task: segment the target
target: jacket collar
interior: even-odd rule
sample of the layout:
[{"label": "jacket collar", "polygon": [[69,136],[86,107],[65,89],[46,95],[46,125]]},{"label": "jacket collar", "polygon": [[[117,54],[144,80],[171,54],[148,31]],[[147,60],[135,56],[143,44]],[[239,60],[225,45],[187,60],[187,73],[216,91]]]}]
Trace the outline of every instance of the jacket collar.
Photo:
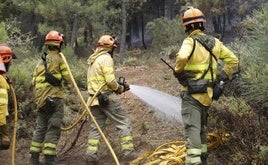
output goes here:
[{"label": "jacket collar", "polygon": [[97,58],[98,57],[103,54],[105,54],[109,52],[110,50],[111,52],[111,48],[101,47],[97,47],[93,54],[91,55],[90,56],[87,61],[88,61],[88,64],[92,64]]},{"label": "jacket collar", "polygon": [[193,31],[189,34],[189,37],[191,37],[198,34],[204,34],[204,32],[198,29]]}]

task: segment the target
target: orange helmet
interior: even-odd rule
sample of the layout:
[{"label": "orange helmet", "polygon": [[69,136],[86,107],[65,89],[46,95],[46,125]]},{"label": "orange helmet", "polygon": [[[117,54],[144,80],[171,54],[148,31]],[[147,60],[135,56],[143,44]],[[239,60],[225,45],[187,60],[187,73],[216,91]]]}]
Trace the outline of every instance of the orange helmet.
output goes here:
[{"label": "orange helmet", "polygon": [[45,40],[45,45],[58,46],[60,46],[64,41],[64,35],[58,32],[58,31],[53,30],[51,31],[46,35]]},{"label": "orange helmet", "polygon": [[0,55],[3,62],[3,63],[7,63],[11,61],[12,58],[15,58],[14,54],[11,49],[12,48],[7,47],[9,46],[5,44],[0,44]]},{"label": "orange helmet", "polygon": [[198,9],[193,7],[188,7],[186,11],[184,13],[182,17],[183,19],[183,25],[185,26],[189,24],[200,22],[206,22],[204,14]]},{"label": "orange helmet", "polygon": [[115,48],[119,46],[117,44],[115,38],[115,37],[108,35],[105,35],[101,36],[97,44],[98,47],[101,46],[114,48],[113,47]]}]

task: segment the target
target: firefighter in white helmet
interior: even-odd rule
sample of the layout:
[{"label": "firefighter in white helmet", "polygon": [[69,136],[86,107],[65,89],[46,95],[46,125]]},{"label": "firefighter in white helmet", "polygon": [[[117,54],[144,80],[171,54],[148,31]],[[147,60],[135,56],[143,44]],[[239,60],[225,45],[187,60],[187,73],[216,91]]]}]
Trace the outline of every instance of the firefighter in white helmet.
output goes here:
[{"label": "firefighter in white helmet", "polygon": [[[101,129],[104,130],[107,119],[109,119],[115,126],[118,129],[119,133],[121,148],[121,155],[120,159],[124,161],[128,161],[137,157],[138,154],[135,152],[134,147],[132,134],[132,130],[130,121],[121,105],[118,94],[120,94],[130,89],[128,84],[126,83],[121,84],[117,82],[115,75],[113,56],[113,49],[119,47],[114,37],[109,35],[102,35],[97,43],[97,47],[94,53],[89,57],[88,62],[89,65],[87,77],[88,89],[89,96],[93,96],[97,90],[101,87],[102,84],[106,84],[102,90],[100,95],[94,100],[91,106],[91,111]],[[87,165],[95,165],[99,162],[98,158],[98,154],[101,137],[94,123],[91,121],[90,128],[91,126],[88,141],[88,146],[86,155],[87,161]]]},{"label": "firefighter in white helmet", "polygon": [[[204,33],[204,24],[206,21],[203,13],[198,9],[190,6],[184,13],[182,18],[184,27],[189,36],[185,38],[179,51],[176,57],[176,62],[174,75],[179,81],[183,87],[181,92],[182,104],[181,112],[184,124],[186,143],[186,159],[185,161],[187,165],[207,165],[207,146],[206,133],[208,110],[211,105],[213,99],[217,100],[222,92],[218,82],[223,82],[231,79],[232,75],[237,68],[238,64],[238,60],[231,50],[230,50],[221,42],[217,39]],[[217,73],[217,61],[220,60],[225,64],[221,72]]]},{"label": "firefighter in white helmet", "polygon": [[5,44],[0,44],[0,150],[5,150],[9,149],[10,145],[10,138],[8,126],[6,119],[6,115],[7,117],[9,115],[8,110],[8,96],[9,84],[10,82],[6,74],[8,72],[10,64],[12,59],[16,58],[15,54],[14,54],[9,46]]}]

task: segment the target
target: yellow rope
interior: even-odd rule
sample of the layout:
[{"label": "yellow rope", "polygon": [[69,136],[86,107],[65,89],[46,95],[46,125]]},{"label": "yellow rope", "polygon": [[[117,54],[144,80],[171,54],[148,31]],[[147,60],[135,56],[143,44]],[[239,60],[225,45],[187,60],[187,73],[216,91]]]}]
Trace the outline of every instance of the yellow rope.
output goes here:
[{"label": "yellow rope", "polygon": [[[164,144],[160,146],[152,152],[144,153],[146,154],[142,155],[129,163],[129,165],[179,165],[183,165],[185,160],[186,150],[185,141],[175,141],[173,142],[169,142]],[[208,147],[209,151],[210,150],[217,147],[221,145],[225,145],[227,142],[230,135],[226,133],[220,134],[214,132],[207,135]]]},{"label": "yellow rope", "polygon": [[[83,97],[74,79],[69,66],[66,60],[64,55],[61,52],[60,54],[63,60],[66,65],[68,71],[70,75],[72,83],[80,99],[80,100],[82,103],[88,114],[92,120],[92,121],[96,126],[96,127],[98,130],[102,138],[109,149],[117,165],[120,165],[117,157],[109,142],[108,141],[103,132],[96,121],[84,99],[83,98]],[[96,92],[94,96],[96,97],[95,95],[99,94],[97,93]]]}]

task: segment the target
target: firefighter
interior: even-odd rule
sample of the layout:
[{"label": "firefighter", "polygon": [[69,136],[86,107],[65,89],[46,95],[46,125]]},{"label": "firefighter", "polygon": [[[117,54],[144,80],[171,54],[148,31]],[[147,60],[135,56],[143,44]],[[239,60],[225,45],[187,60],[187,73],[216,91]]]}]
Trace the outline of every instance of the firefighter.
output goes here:
[{"label": "firefighter", "polygon": [[48,52],[43,54],[41,59],[37,65],[35,69],[33,74],[32,85],[34,86],[36,103],[38,109],[36,122],[37,126],[34,132],[30,148],[31,158],[30,162],[34,165],[40,164],[39,156],[42,151],[45,157],[45,165],[57,165],[56,156],[56,147],[60,137],[61,129],[60,129],[62,120],[64,116],[64,100],[63,102],[64,94],[64,84],[71,83],[71,78],[66,66],[66,65],[60,55],[61,51],[61,47],[64,41],[63,34],[53,30],[46,35],[45,40],[45,45],[48,51]]},{"label": "firefighter", "polygon": [[[121,94],[126,91],[130,89],[128,83],[118,83],[115,76],[114,63],[113,58],[113,54],[114,48],[117,48],[118,46],[114,37],[109,35],[102,35],[97,43],[97,47],[93,54],[89,57],[88,62],[89,66],[87,75],[88,91],[90,97],[92,97],[102,84],[106,84],[102,89],[100,94],[98,96],[93,102],[91,106],[91,111],[101,129],[103,130],[105,126],[106,120],[109,119],[115,126],[118,130],[120,139],[119,139],[121,146],[121,151],[120,160],[128,161],[137,157],[137,153],[134,149],[134,146],[132,136],[132,129],[130,121],[121,105],[118,94]],[[98,164],[98,153],[100,142],[101,137],[95,125],[92,121],[90,125],[91,128],[89,133],[87,153],[86,154],[86,159],[87,165],[93,165]]]},{"label": "firefighter", "polygon": [[14,54],[9,46],[5,44],[0,44],[0,150],[5,150],[9,149],[10,145],[10,140],[9,131],[7,123],[6,118],[9,114],[8,111],[8,94],[9,86],[10,82],[6,74],[8,71],[9,67],[11,64],[11,60],[16,58],[15,54]]},{"label": "firefighter", "polygon": [[[180,49],[176,56],[176,61],[174,75],[179,81],[182,86],[182,90],[181,94],[182,102],[181,112],[183,120],[186,143],[186,159],[185,161],[187,165],[207,165],[207,142],[206,137],[207,129],[206,131],[207,124],[208,110],[211,105],[213,100],[218,98],[222,91],[221,90],[220,83],[231,79],[232,75],[237,68],[238,64],[238,59],[231,50],[230,50],[221,42],[217,39],[204,33],[204,24],[206,21],[203,13],[198,9],[190,6],[184,13],[182,17],[184,28],[185,26],[185,32],[189,35],[184,40]],[[223,61],[224,65],[223,69],[217,73],[217,61],[219,60]]]}]

